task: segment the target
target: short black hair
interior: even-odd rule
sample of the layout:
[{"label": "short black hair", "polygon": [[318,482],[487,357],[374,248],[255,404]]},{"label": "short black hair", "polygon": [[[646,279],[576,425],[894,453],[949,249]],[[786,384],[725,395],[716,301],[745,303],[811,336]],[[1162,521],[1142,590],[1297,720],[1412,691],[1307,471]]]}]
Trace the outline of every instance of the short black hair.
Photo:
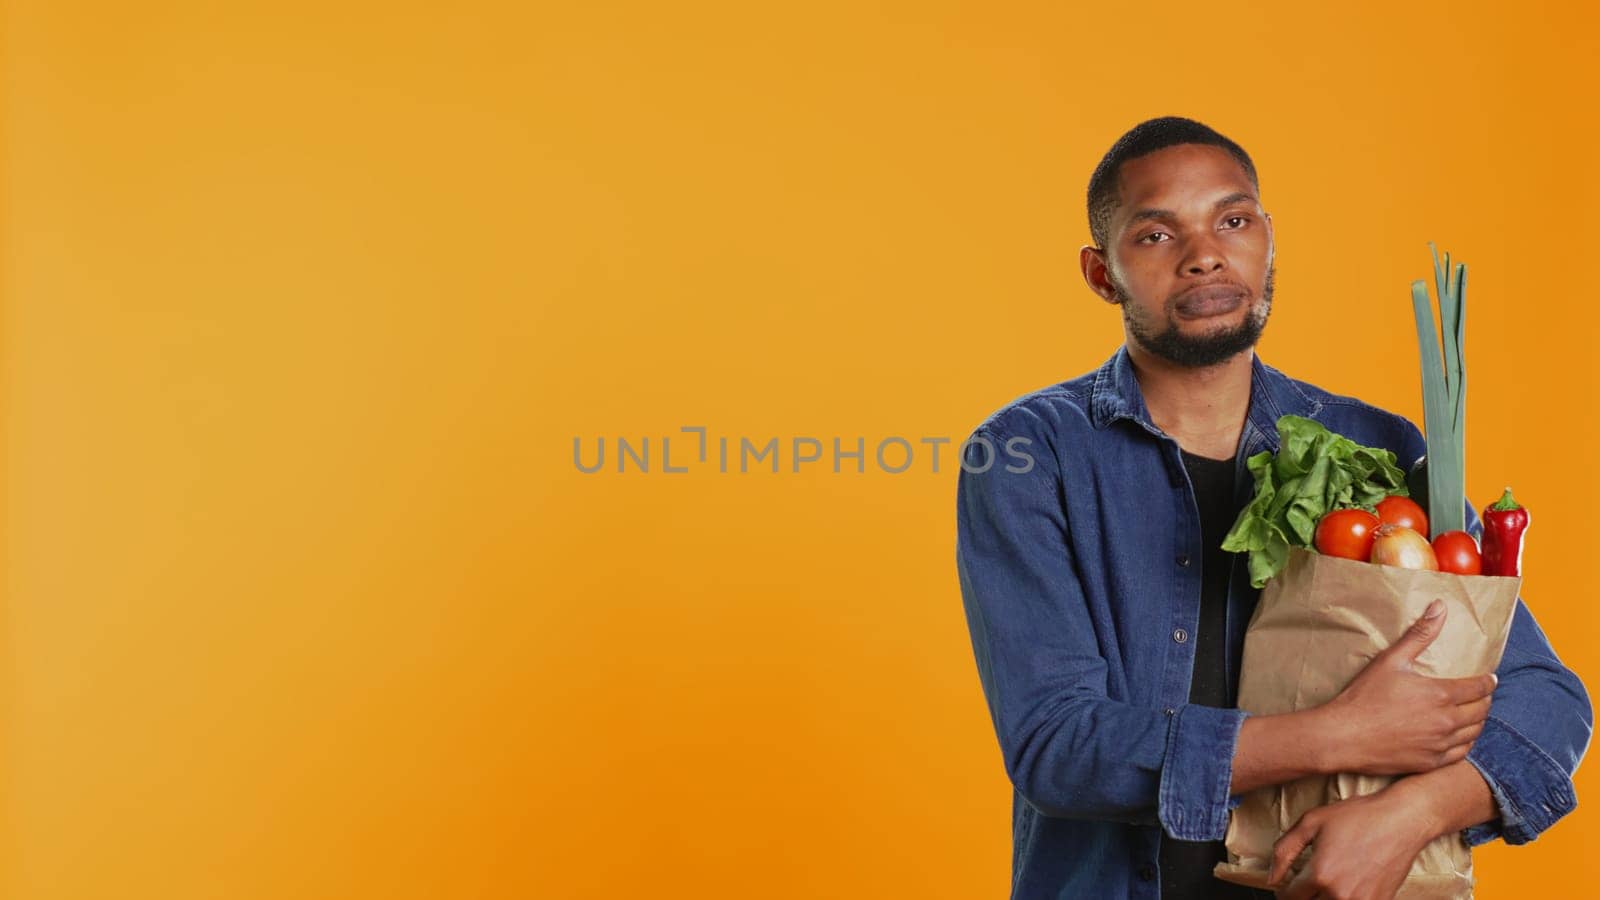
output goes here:
[{"label": "short black hair", "polygon": [[1117,177],[1122,164],[1156,151],[1180,144],[1201,144],[1221,147],[1238,160],[1255,188],[1259,191],[1259,181],[1251,158],[1240,145],[1203,123],[1183,117],[1167,116],[1141,122],[1120,137],[1100,161],[1090,178],[1087,195],[1087,207],[1091,236],[1098,248],[1103,249],[1107,246],[1111,216],[1118,202]]}]

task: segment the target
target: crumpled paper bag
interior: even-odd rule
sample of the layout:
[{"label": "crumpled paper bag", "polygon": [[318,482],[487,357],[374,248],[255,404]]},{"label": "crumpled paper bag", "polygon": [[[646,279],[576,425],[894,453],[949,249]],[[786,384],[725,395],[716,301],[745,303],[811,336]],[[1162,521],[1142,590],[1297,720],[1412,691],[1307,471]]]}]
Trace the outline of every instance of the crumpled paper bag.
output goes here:
[{"label": "crumpled paper bag", "polygon": [[[1436,597],[1446,602],[1444,629],[1417,659],[1417,670],[1430,676],[1456,678],[1495,671],[1506,644],[1521,585],[1521,577],[1467,576],[1392,567],[1326,556],[1301,548],[1293,548],[1285,569],[1266,584],[1245,635],[1238,707],[1254,714],[1275,714],[1317,707],[1336,696],[1378,653],[1400,638]],[[1248,793],[1232,813],[1225,839],[1229,861],[1217,864],[1214,875],[1228,881],[1265,889],[1274,843],[1308,810],[1333,801],[1380,791],[1395,778],[1342,774],[1313,777]],[[1458,833],[1438,837],[1420,853],[1396,900],[1458,900],[1472,897],[1471,853]]]}]

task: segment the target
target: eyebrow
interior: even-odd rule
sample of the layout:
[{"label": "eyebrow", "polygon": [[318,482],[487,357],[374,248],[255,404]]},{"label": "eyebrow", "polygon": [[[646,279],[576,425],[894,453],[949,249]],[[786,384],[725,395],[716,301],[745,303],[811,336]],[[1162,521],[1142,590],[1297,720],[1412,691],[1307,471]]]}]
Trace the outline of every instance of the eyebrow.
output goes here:
[{"label": "eyebrow", "polygon": [[[1130,223],[1153,219],[1160,220],[1170,220],[1178,218],[1173,210],[1153,208],[1147,208],[1136,211],[1130,219]],[[1256,197],[1248,192],[1235,192],[1218,200],[1213,207],[1214,211],[1244,201],[1256,202]]]}]

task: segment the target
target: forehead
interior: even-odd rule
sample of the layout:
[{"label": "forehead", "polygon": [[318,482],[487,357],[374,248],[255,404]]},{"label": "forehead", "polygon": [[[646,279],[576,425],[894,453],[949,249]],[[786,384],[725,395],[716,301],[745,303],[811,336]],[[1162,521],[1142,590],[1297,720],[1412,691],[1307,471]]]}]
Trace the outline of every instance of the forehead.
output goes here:
[{"label": "forehead", "polygon": [[1209,145],[1184,144],[1162,149],[1126,162],[1120,167],[1117,183],[1119,201],[1112,221],[1125,224],[1138,210],[1155,207],[1183,212],[1187,207],[1208,210],[1217,199],[1236,192],[1257,193],[1241,163],[1223,148]]}]

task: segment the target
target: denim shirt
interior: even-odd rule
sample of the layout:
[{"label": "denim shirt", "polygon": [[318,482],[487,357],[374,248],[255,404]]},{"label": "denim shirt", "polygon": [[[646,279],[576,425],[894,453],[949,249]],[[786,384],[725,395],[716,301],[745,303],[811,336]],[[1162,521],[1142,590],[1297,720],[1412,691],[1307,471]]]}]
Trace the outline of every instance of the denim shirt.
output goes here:
[{"label": "denim shirt", "polygon": [[[1013,900],[1037,898],[1159,898],[1157,862],[1161,831],[1182,840],[1220,840],[1239,797],[1230,794],[1232,760],[1245,712],[1188,704],[1202,585],[1201,522],[1177,442],[1153,425],[1124,346],[1097,371],[1020,397],[985,418],[963,447],[957,493],[957,569],[978,672],[1013,793]],[[1586,689],[1557,656],[1527,607],[1519,599],[1486,726],[1467,757],[1491,788],[1499,818],[1463,832],[1469,846],[1500,838],[1513,845],[1530,841],[1576,806],[1572,776],[1589,742],[1593,718]],[[1244,461],[1257,451],[1278,449],[1275,421],[1283,414],[1304,415],[1361,444],[1391,449],[1405,471],[1425,452],[1424,437],[1408,419],[1288,377],[1254,357],[1249,408],[1235,456],[1240,505],[1254,492]],[[1259,597],[1239,553],[1234,559],[1226,610],[1228,683],[1236,684],[1246,626]],[[1469,532],[1481,536],[1481,524],[1468,503]]]}]

